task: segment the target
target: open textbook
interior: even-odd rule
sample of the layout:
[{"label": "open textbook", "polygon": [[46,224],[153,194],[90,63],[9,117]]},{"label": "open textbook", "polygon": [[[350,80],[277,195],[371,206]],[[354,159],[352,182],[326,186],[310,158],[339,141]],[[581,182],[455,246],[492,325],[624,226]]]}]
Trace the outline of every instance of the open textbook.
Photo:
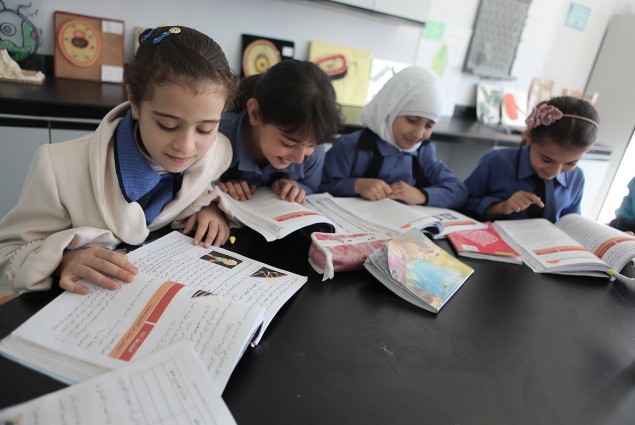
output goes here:
[{"label": "open textbook", "polygon": [[220,248],[208,248],[193,245],[192,239],[177,232],[173,232],[128,254],[128,258],[141,270],[132,284],[123,284],[115,292],[85,282],[92,290],[85,296],[65,291],[0,342],[0,352],[6,356],[67,383],[82,381],[184,339],[194,342],[194,348],[213,378],[219,393],[223,390],[236,364],[249,344],[256,344],[278,310],[307,281],[305,277],[274,268]]},{"label": "open textbook", "polygon": [[252,199],[245,201],[237,201],[219,189],[215,190],[221,197],[228,210],[228,214],[247,226],[264,236],[267,241],[271,241],[282,238],[295,231],[310,226],[315,226],[314,231],[333,232],[335,224],[331,220],[312,209],[295,202],[290,202],[286,200],[282,200],[269,187],[260,187],[253,195]]},{"label": "open textbook", "polygon": [[16,425],[41,424],[54,425],[89,424],[93,425],[146,424],[221,425],[237,424],[209,375],[189,343],[179,342],[156,352],[139,361],[131,362],[119,368],[86,381],[8,408],[0,410],[0,423]]},{"label": "open textbook", "polygon": [[440,221],[442,225],[442,229],[440,233],[434,236],[435,239],[443,238],[453,233],[474,230],[487,229],[487,224],[476,220],[456,211],[446,208],[415,205],[408,206],[424,214]]},{"label": "open textbook", "polygon": [[437,245],[422,233],[412,228],[383,245],[368,256],[364,265],[379,281],[396,294],[407,301],[426,310],[436,313],[442,308],[472,274],[475,270],[463,263]]},{"label": "open textbook", "polygon": [[494,222],[494,227],[505,241],[521,255],[524,262],[535,272],[608,277],[607,270],[621,271],[628,262],[635,258],[635,237],[576,214],[567,214],[555,224],[540,218]]},{"label": "open textbook", "polygon": [[443,231],[443,225],[440,219],[430,216],[423,211],[397,201],[387,198],[376,201],[370,201],[360,197],[335,197],[326,193],[307,196],[307,204],[336,223],[336,232],[341,233],[381,233],[396,236],[411,228],[433,235],[440,235]]}]

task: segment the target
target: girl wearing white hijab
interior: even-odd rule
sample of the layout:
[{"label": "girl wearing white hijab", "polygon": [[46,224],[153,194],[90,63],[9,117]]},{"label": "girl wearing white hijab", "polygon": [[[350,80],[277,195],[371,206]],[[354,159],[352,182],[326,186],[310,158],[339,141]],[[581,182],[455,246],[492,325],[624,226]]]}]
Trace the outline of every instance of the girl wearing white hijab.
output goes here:
[{"label": "girl wearing white hijab", "polygon": [[435,124],[440,119],[443,92],[440,78],[430,70],[413,66],[405,69],[394,75],[362,111],[361,122],[365,129],[341,136],[333,142],[333,146],[326,154],[320,190],[336,196],[361,196],[370,200],[379,200],[387,197],[408,203],[450,208],[461,208],[467,197],[467,188],[436,156],[436,149],[429,139]]}]

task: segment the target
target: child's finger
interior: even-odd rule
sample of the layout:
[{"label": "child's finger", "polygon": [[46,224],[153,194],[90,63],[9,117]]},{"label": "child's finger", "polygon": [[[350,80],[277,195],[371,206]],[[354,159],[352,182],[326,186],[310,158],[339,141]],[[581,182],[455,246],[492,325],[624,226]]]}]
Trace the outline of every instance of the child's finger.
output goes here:
[{"label": "child's finger", "polygon": [[199,225],[196,230],[194,237],[194,245],[198,245],[202,242],[206,232],[209,228],[207,223],[200,223],[199,221]]},{"label": "child's finger", "polygon": [[535,194],[531,193],[529,195],[531,202],[532,203],[537,205],[542,208],[544,208],[544,203],[540,197]]},{"label": "child's finger", "polygon": [[[98,255],[103,258],[109,262],[126,271],[133,274],[137,274],[139,269],[131,263],[126,255],[120,252],[116,252],[104,249],[101,254]],[[119,276],[112,275],[114,276],[119,278]]]},{"label": "child's finger", "polygon": [[183,234],[188,235],[193,229],[196,222],[196,213],[188,218],[185,225],[183,229]]},{"label": "child's finger", "polygon": [[244,199],[248,200],[252,198],[252,192],[250,188],[248,183],[245,181],[241,181],[239,186],[242,193],[241,195]]},{"label": "child's finger", "polygon": [[280,184],[280,191],[279,195],[280,199],[287,199],[287,197],[292,187],[290,184],[286,183],[284,184]]},{"label": "child's finger", "polygon": [[69,277],[62,277],[59,282],[59,286],[66,291],[71,292],[78,293],[86,296],[89,292],[88,288],[78,283]]}]

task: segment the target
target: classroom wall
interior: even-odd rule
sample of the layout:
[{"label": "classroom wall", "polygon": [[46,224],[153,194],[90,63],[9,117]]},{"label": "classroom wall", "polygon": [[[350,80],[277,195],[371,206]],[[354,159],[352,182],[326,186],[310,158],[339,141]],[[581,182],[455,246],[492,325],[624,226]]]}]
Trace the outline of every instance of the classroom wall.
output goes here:
[{"label": "classroom wall", "polygon": [[[345,7],[334,3],[308,0],[189,0],[185,3],[166,0],[105,1],[89,0],[45,0],[41,6],[41,16],[45,17],[42,53],[53,54],[53,12],[58,10],[122,20],[126,22],[126,62],[131,59],[133,52],[133,26],[153,26],[163,23],[176,23],[197,28],[215,38],[224,49],[235,70],[240,71],[241,42],[240,35],[246,33],[291,40],[296,43],[296,58],[306,59],[310,40],[315,40],[370,50],[376,58],[412,64],[416,58],[423,26]],[[609,18],[617,7],[624,7],[635,0],[588,0],[576,2],[592,9],[585,31],[576,30],[563,25],[571,2],[567,0],[533,0],[529,8],[528,16],[512,74],[518,78],[503,83],[514,88],[527,89],[534,75],[554,79],[557,91],[564,87],[583,89],[586,82]],[[478,8],[479,0],[432,0],[428,19],[471,30]],[[474,105],[478,77],[462,73],[457,84],[454,102],[460,105]]]},{"label": "classroom wall", "polygon": [[[411,64],[416,63],[418,52],[421,46],[423,25],[378,15],[325,1],[309,0],[191,0],[178,2],[170,0],[112,0],[108,1],[88,0],[40,0],[40,15],[44,21],[43,27],[44,37],[40,53],[53,54],[53,12],[59,10],[107,18],[124,20],[126,25],[125,52],[127,62],[133,55],[133,27],[138,26],[148,27],[164,23],[187,25],[197,28],[215,38],[223,48],[231,64],[238,73],[240,67],[242,33],[292,40],[296,46],[295,58],[307,59],[310,40],[314,40],[369,50],[375,58]],[[635,0],[532,0],[512,71],[516,79],[509,81],[487,81],[514,88],[527,90],[533,77],[540,77],[554,80],[554,95],[560,94],[563,88],[584,90],[592,70],[610,18],[616,14],[635,14]],[[430,0],[428,21],[440,21],[450,26],[470,32],[478,10],[479,0]],[[453,100],[456,105],[475,106],[476,86],[480,79],[459,70],[454,86]],[[608,192],[622,155],[629,141],[625,140],[598,140],[598,143],[613,146],[614,152],[609,170],[605,176],[588,176],[603,181],[599,199]],[[569,9],[573,3],[592,9],[584,30],[573,29],[565,24]],[[599,93],[603,103],[612,103],[608,93]],[[635,84],[630,79],[615,84]],[[470,155],[463,147],[459,155]]]}]

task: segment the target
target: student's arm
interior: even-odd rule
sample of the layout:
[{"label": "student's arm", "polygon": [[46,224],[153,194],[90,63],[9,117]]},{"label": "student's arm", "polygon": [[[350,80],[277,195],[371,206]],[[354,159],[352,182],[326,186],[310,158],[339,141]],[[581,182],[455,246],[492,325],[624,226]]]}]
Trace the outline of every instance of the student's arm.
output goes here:
[{"label": "student's arm", "polygon": [[358,177],[362,176],[370,164],[372,152],[360,151],[356,149],[357,142],[360,132],[353,133],[341,136],[334,141],[332,147],[326,153],[320,188],[320,192],[327,192],[335,196],[357,196],[355,189],[355,183]]},{"label": "student's arm", "polygon": [[[65,249],[95,244],[112,249],[119,242],[112,233],[106,230],[89,227],[74,228],[69,211],[60,199],[59,189],[65,183],[58,181],[51,157],[51,145],[42,145],[36,152],[23,187],[21,198],[15,208],[6,215],[0,224],[0,296],[9,292],[18,293],[50,289],[53,281],[52,277],[61,262]],[[79,193],[73,196],[83,195]]]},{"label": "student's arm", "polygon": [[436,158],[436,147],[431,143],[419,149],[419,160],[429,183],[427,187],[423,188],[419,188],[428,197],[426,205],[435,207],[450,208],[462,208],[467,200],[468,192],[465,184],[458,179],[442,162]]},{"label": "student's arm", "polygon": [[489,192],[491,173],[491,155],[487,154],[479,160],[476,167],[464,182],[468,192],[468,196],[464,208],[468,212],[483,218],[493,218],[486,214],[486,210],[493,204],[500,202],[504,200],[498,197],[491,196]]},{"label": "student's arm", "polygon": [[[617,212],[617,218],[623,222],[630,223],[635,223],[635,177],[628,183],[628,191],[627,195],[623,199],[621,205]],[[631,224],[631,230],[635,230],[635,225]]]}]

